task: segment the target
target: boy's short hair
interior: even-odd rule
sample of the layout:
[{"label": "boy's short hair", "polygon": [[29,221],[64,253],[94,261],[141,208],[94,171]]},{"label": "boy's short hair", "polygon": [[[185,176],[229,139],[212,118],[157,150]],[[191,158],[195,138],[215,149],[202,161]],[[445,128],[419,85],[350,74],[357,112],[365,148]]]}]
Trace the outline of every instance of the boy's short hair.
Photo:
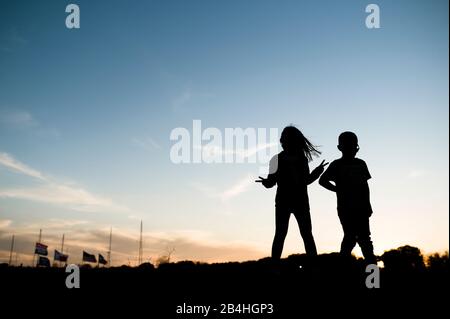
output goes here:
[{"label": "boy's short hair", "polygon": [[348,131],[341,133],[338,138],[338,141],[339,145],[347,145],[351,144],[356,145],[358,144],[358,138],[356,134],[352,132]]}]

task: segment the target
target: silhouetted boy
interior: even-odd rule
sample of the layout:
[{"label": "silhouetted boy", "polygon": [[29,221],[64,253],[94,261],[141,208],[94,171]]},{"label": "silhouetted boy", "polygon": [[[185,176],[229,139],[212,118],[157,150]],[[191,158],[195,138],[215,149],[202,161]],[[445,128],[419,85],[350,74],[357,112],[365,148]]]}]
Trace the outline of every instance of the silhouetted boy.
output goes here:
[{"label": "silhouetted boy", "polygon": [[349,256],[357,242],[360,246],[366,262],[375,263],[375,257],[373,251],[373,245],[370,236],[369,218],[372,214],[372,210],[370,202],[370,194],[369,187],[367,182],[371,177],[366,164],[363,160],[355,157],[359,150],[358,139],[356,135],[352,132],[345,132],[339,135],[338,144],[338,148],[342,153],[342,157],[332,162],[320,178],[319,184],[331,191],[336,192],[337,196],[337,207],[339,218],[343,228],[344,236],[341,246],[341,254],[345,256]]}]

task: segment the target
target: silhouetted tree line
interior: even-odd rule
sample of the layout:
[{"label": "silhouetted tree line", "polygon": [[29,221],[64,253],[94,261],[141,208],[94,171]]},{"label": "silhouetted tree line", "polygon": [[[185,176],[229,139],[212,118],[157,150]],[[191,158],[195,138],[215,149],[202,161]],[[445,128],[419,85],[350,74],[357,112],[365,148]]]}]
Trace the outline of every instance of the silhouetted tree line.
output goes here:
[{"label": "silhouetted tree line", "polygon": [[436,253],[424,257],[419,248],[407,245],[401,247],[384,252],[380,259],[384,264],[384,268],[389,271],[401,272],[422,271],[427,269],[433,271],[448,271],[449,257],[448,251],[442,254]]},{"label": "silhouetted tree line", "polygon": [[[419,248],[407,245],[398,248],[386,251],[376,259],[383,262],[383,266],[386,271],[397,272],[415,272],[420,271],[447,272],[449,268],[449,255],[448,251],[441,253],[435,253],[424,256]],[[271,266],[271,258],[268,257],[255,261],[215,263],[209,264],[209,263],[189,261],[188,260],[175,262],[171,262],[170,259],[165,256],[155,261],[156,265],[146,262],[137,267],[139,269],[145,270],[162,269],[184,269],[201,268],[205,269],[210,267],[228,269],[247,267]],[[315,263],[305,254],[293,254],[284,259],[284,263],[288,268],[289,265],[297,267],[298,265],[321,268],[330,265],[342,263],[343,258],[337,253],[332,253],[328,254],[322,254],[318,256]],[[363,259],[353,256],[346,260],[347,264],[363,264]],[[113,268],[127,269],[137,268],[123,264],[122,266]],[[8,263],[1,263],[0,268],[8,267]],[[84,264],[82,268],[93,268],[88,264]]]}]

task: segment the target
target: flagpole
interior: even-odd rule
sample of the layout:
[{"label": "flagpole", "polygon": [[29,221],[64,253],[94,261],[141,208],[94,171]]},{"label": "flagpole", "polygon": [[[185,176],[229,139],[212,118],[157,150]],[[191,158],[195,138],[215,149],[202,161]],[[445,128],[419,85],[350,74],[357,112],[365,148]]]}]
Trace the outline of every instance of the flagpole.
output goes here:
[{"label": "flagpole", "polygon": [[142,262],[143,245],[142,240],[143,223],[141,219],[140,228],[140,233],[139,248],[138,265],[139,266]]},{"label": "flagpole", "polygon": [[112,228],[111,226],[110,231],[109,243],[108,260],[108,267],[111,267],[111,256],[112,240]]},{"label": "flagpole", "polygon": [[[33,267],[36,266],[36,250],[34,250],[33,261],[32,267],[33,265]],[[40,229],[39,232],[38,242],[40,243],[41,241],[42,233],[42,229]]]},{"label": "flagpole", "polygon": [[[64,235],[65,237],[64,232],[62,236],[61,251],[62,256],[64,253],[63,248],[64,250]],[[63,264],[61,263],[63,262],[59,261],[60,266]]]},{"label": "flagpole", "polygon": [[14,247],[14,243],[15,237],[16,236],[12,235],[11,247],[10,248],[10,253],[8,265],[11,266],[12,260],[12,256]]}]

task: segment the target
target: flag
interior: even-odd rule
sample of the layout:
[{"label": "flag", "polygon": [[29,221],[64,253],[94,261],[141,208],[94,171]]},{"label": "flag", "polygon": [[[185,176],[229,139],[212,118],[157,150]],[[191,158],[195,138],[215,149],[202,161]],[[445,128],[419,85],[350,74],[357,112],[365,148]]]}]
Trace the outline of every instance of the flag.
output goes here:
[{"label": "flag", "polygon": [[56,261],[67,262],[68,259],[68,255],[66,254],[64,254],[56,250],[55,251],[54,256],[54,260]]},{"label": "flag", "polygon": [[35,248],[35,254],[46,256],[48,255],[47,246],[48,248],[48,246],[41,243],[37,242]]},{"label": "flag", "polygon": [[83,252],[83,256],[82,260],[86,262],[90,262],[95,263],[97,262],[95,255],[90,254],[84,251]]},{"label": "flag", "polygon": [[39,257],[38,261],[37,266],[50,267],[50,260],[46,257],[39,256]]},{"label": "flag", "polygon": [[100,254],[99,255],[99,263],[105,265],[107,264],[107,262],[105,258]]}]

